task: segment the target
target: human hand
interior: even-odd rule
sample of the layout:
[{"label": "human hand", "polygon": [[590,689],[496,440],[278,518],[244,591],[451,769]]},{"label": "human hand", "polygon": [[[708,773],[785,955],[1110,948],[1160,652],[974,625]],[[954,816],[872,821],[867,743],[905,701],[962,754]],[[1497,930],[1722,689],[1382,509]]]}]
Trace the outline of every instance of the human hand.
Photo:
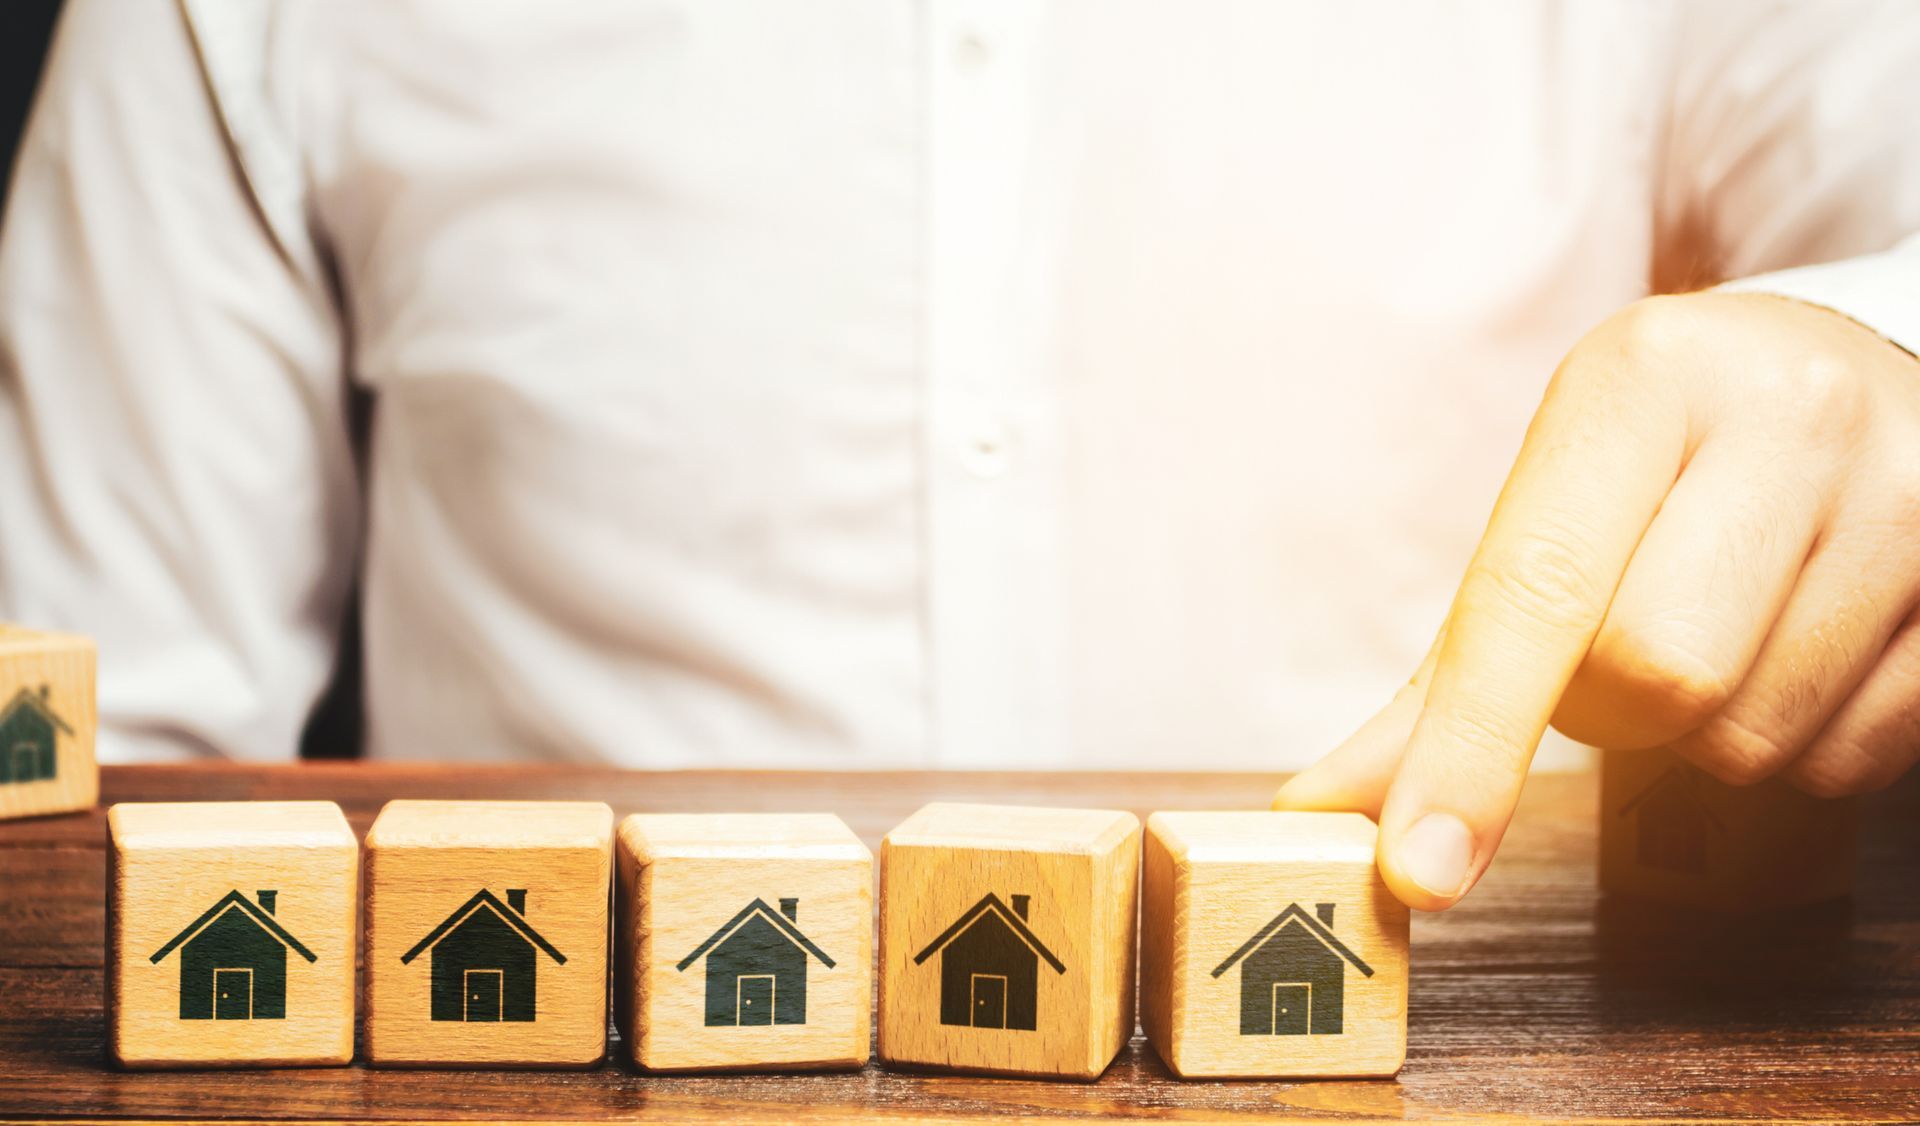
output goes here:
[{"label": "human hand", "polygon": [[1477,881],[1499,846],[1545,726],[1606,750],[1667,746],[1723,780],[1742,785],[1779,773],[1804,790],[1829,797],[1884,787],[1920,757],[1920,390],[1920,361],[1838,314],[1780,297],[1709,292],[1637,302],[1598,327],[1576,346],[1556,371],[1439,635],[1412,681],[1348,740],[1276,793],[1275,808],[1362,810],[1381,822],[1378,865],[1391,891],[1412,907],[1437,911],[1453,904]]}]

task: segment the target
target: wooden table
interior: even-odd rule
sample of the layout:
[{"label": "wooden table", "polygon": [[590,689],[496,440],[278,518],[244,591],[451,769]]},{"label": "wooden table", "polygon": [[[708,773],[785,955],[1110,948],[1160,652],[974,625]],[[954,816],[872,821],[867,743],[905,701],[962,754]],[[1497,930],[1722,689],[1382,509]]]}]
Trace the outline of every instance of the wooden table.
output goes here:
[{"label": "wooden table", "polygon": [[[802,1120],[856,1116],[934,1118],[1124,1116],[1213,1121],[1236,1117],[1803,1119],[1920,1121],[1920,777],[1870,801],[1859,894],[1850,904],[1756,919],[1721,918],[1602,900],[1594,893],[1595,780],[1583,775],[1536,778],[1502,855],[1481,887],[1455,912],[1415,918],[1409,1060],[1396,1082],[1185,1083],[1174,1080],[1140,1039],[1094,1084],[899,1074],[876,1067],[835,1075],[654,1078],[615,1062],[589,1072],[394,1072],[355,1068],[267,1072],[121,1073],[103,1057],[102,991],[103,814],[0,824],[0,1117],[356,1119],[735,1119],[752,1115]],[[1272,776],[1144,774],[858,774],[672,773],[315,764],[288,768],[162,767],[107,769],[103,801],[322,797],[339,801],[362,832],[386,798],[603,798],[622,814],[636,810],[823,809],[838,812],[870,843],[924,800],[943,798],[1132,808],[1262,807],[1275,784]]]}]

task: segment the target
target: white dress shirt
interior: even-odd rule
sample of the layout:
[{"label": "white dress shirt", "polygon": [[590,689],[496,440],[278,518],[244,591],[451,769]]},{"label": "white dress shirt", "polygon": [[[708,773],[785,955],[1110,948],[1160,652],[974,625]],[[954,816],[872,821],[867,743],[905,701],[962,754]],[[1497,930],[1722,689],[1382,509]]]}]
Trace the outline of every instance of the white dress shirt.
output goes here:
[{"label": "white dress shirt", "polygon": [[[200,754],[286,760],[328,677],[352,580],[364,582],[368,752],[376,757],[563,760],[665,766],[1298,768],[1385,701],[1429,643],[1553,365],[1590,325],[1651,289],[1839,261],[1752,284],[1833,305],[1913,348],[1920,340],[1920,246],[1874,258],[1920,226],[1920,26],[1903,3],[1339,3],[939,0],[151,3],[70,0],[18,165],[0,248],[0,616],[97,635],[105,758]],[[351,386],[377,402],[363,465],[348,435]]]}]

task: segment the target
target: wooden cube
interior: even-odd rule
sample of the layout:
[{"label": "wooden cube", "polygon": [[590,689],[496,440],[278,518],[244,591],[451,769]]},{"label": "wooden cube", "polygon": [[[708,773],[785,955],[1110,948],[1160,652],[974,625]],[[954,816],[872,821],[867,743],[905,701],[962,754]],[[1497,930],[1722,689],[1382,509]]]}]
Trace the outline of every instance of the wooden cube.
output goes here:
[{"label": "wooden cube", "polygon": [[353,1057],[358,844],[339,807],[330,802],[122,803],[109,810],[107,997],[109,1051],[115,1060],[128,1067],[206,1067],[344,1065]]},{"label": "wooden cube", "polygon": [[1149,817],[1143,861],[1142,1022],[1160,1058],[1181,1077],[1246,1077],[1391,1076],[1401,1068],[1406,1052],[1409,912],[1386,888],[1375,867],[1376,825],[1360,814],[1281,812],[1161,812]]},{"label": "wooden cube", "polygon": [[612,813],[602,802],[390,801],[368,833],[365,973],[367,1061],[376,1065],[582,1067],[598,1064],[605,1056]]},{"label": "wooden cube", "polygon": [[1601,756],[1600,885],[1604,891],[1678,904],[1726,910],[1765,909],[1807,904],[1845,896],[1852,891],[1858,816],[1855,800],[1813,798],[1776,777],[1746,788],[1724,784],[1670,751],[1607,752]]},{"label": "wooden cube", "polygon": [[647,814],[625,818],[618,835],[615,1007],[619,1027],[637,1065],[659,1071],[825,1068],[859,1068],[869,1057],[872,991],[873,855],[839,818],[829,814]]},{"label": "wooden cube", "polygon": [[1136,817],[1124,812],[935,803],[919,810],[884,838],[881,862],[879,1052],[890,1063],[998,1073],[1094,1079],[1132,1036],[1140,826]]},{"label": "wooden cube", "polygon": [[0,820],[92,808],[98,797],[98,774],[94,745],[96,718],[94,642],[82,636],[33,631],[0,624]]}]

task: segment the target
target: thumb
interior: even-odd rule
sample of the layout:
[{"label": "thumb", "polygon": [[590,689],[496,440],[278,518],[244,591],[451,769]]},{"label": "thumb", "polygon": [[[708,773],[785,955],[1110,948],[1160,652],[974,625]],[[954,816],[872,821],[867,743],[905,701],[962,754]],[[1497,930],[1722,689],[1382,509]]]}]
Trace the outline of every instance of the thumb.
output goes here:
[{"label": "thumb", "polygon": [[1361,812],[1377,821],[1413,729],[1421,713],[1440,644],[1445,640],[1444,627],[1413,677],[1383,707],[1325,757],[1281,786],[1272,800],[1273,810]]}]

